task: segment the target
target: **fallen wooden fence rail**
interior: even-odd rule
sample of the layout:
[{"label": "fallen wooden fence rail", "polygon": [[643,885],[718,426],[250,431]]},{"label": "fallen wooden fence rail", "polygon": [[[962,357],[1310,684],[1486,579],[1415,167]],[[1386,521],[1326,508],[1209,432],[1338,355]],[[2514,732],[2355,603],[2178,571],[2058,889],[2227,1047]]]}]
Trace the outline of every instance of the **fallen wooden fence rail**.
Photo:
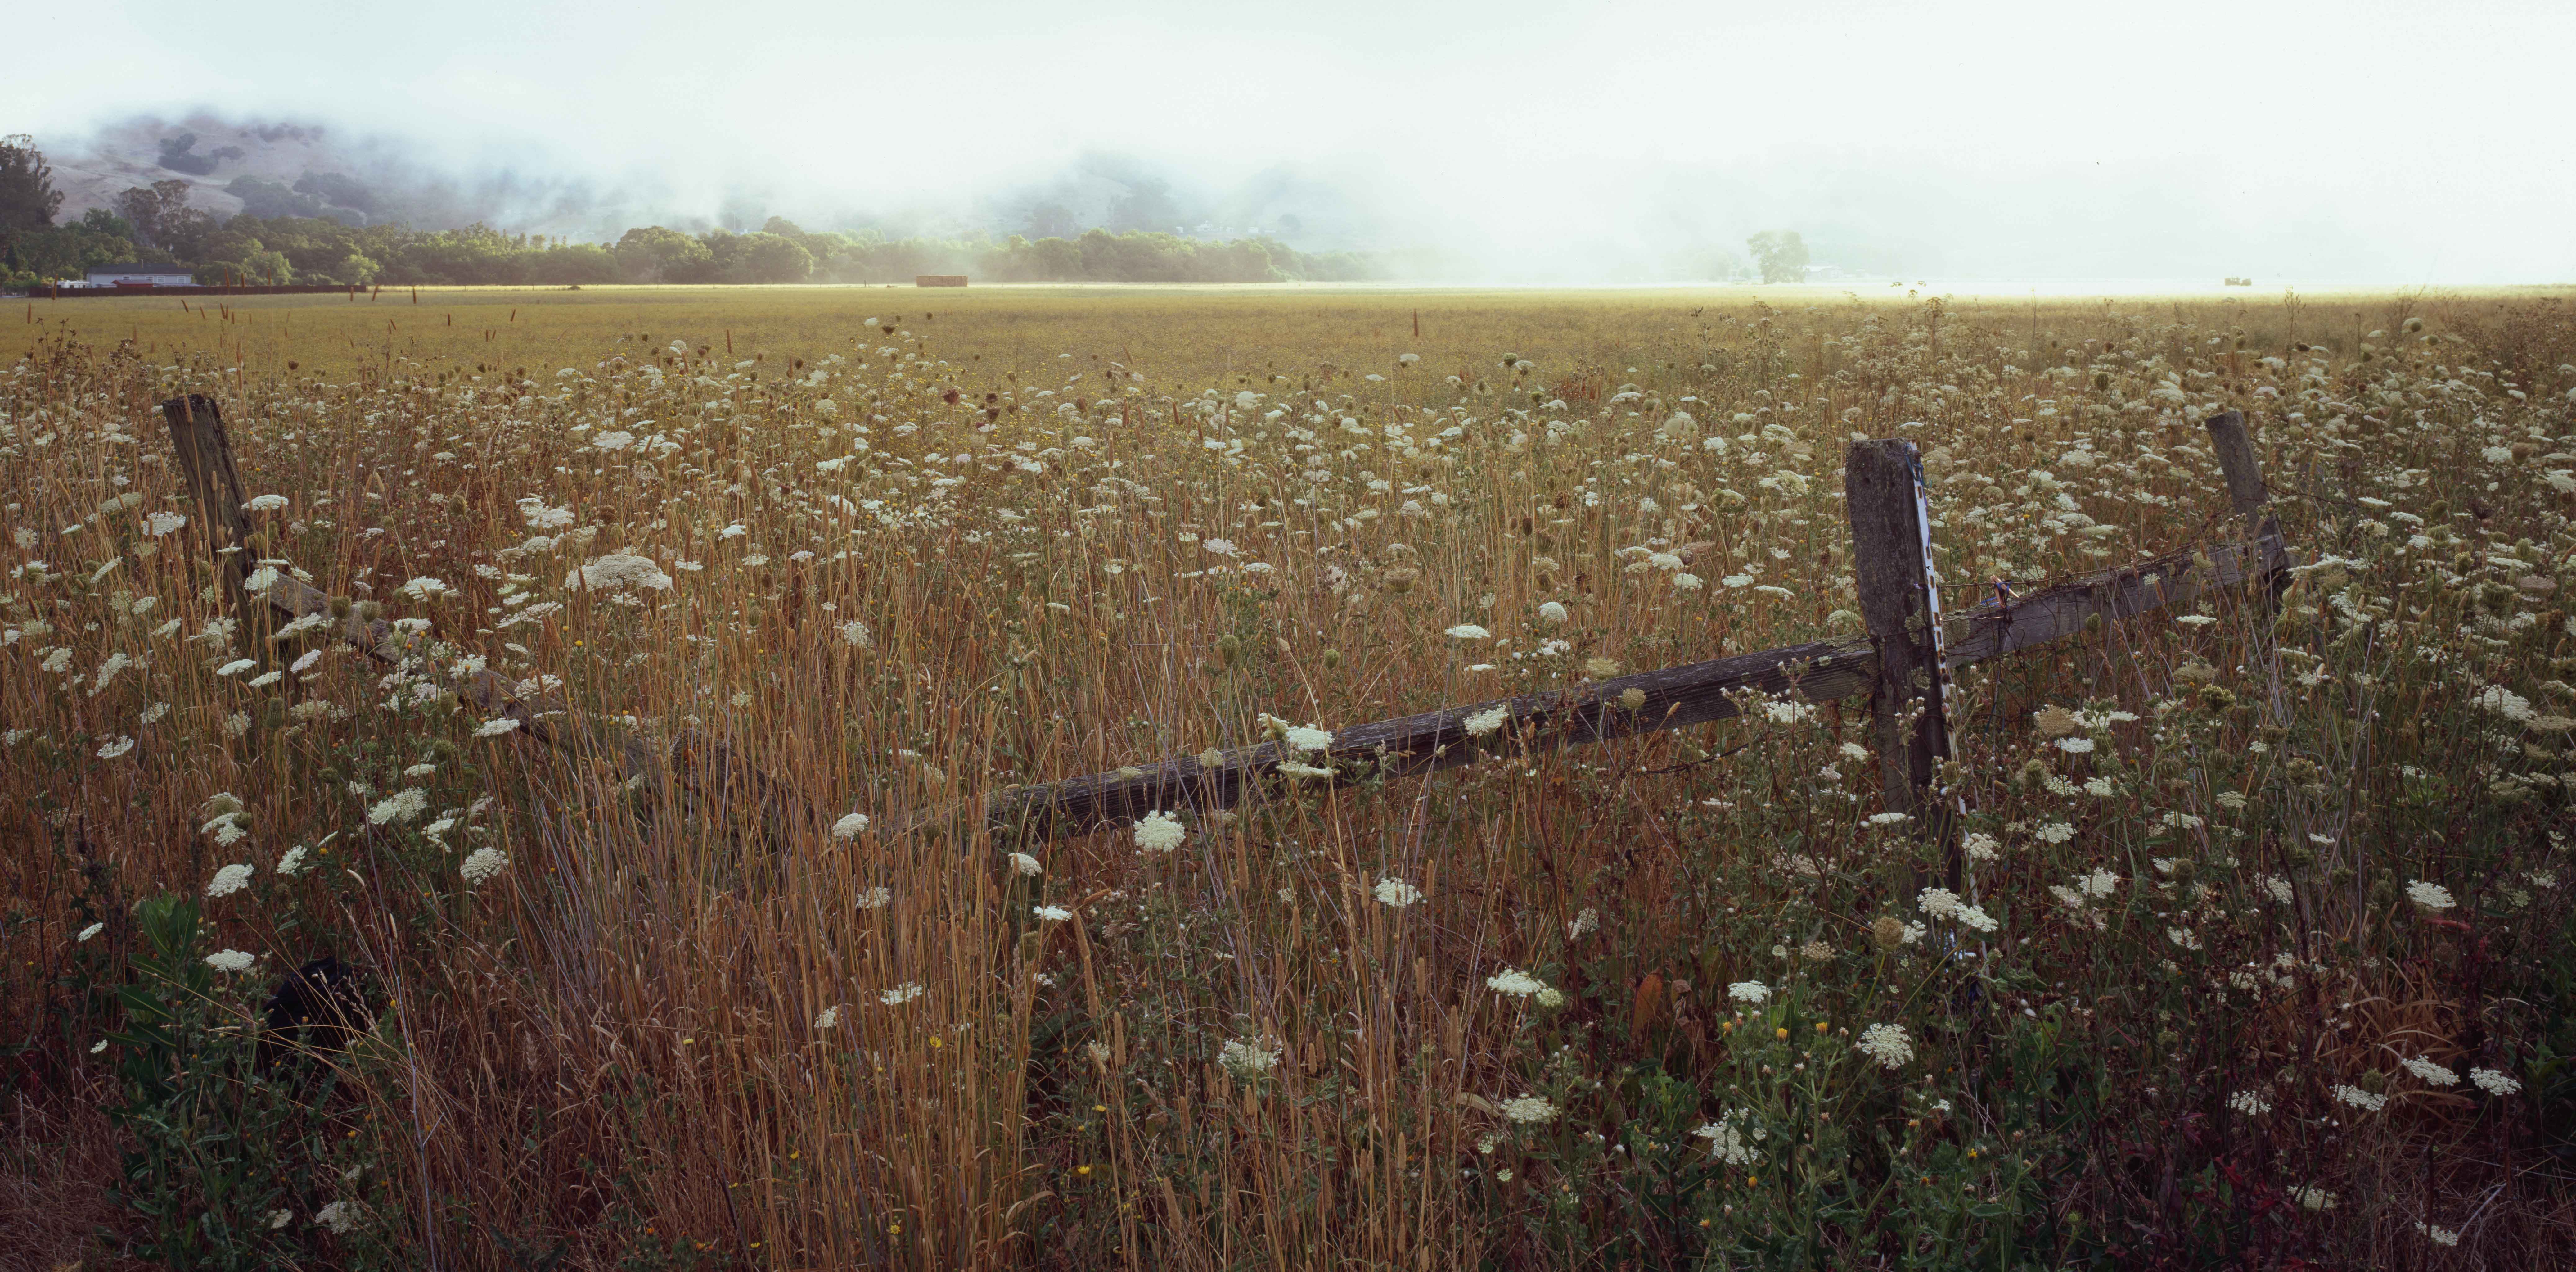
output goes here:
[{"label": "fallen wooden fence rail", "polygon": [[[684,729],[662,747],[638,731],[607,724],[584,724],[564,700],[548,695],[521,696],[505,676],[479,669],[455,679],[456,693],[487,717],[515,719],[525,740],[573,755],[605,755],[613,759],[622,779],[655,789],[669,776],[683,789],[722,806],[737,803],[762,810],[765,831],[773,840],[792,841],[802,831],[818,831],[825,824],[818,811],[792,789],[753,768],[722,740]],[[245,633],[263,643],[301,621],[321,620],[305,630],[324,630],[388,667],[426,656],[411,637],[384,620],[366,618],[354,604],[335,616],[331,597],[280,568],[254,566],[246,501],[218,404],[200,394],[166,400],[161,406],[189,492],[206,520],[211,553],[239,614],[247,623],[260,602],[288,621],[270,630]]]},{"label": "fallen wooden fence rail", "polygon": [[[1787,647],[1608,679],[1574,688],[1456,707],[1341,729],[1323,751],[1299,755],[1278,741],[1195,756],[998,792],[985,803],[985,818],[997,831],[1036,838],[1077,835],[1140,819],[1153,811],[1229,809],[1294,761],[1296,780],[1330,784],[1372,775],[1409,776],[1461,766],[1501,747],[1562,748],[1717,721],[1740,715],[1751,696],[1789,695],[1817,703],[1866,694],[1880,687],[1882,637],[1862,636]],[[2216,543],[2139,561],[2010,600],[1994,599],[1942,621],[1945,670],[1986,661],[2080,634],[2096,618],[2105,623],[2194,603],[2205,594],[2259,580],[2277,586],[2291,561],[2277,524],[2261,511],[2266,497],[2240,415],[2232,411],[2207,421],[2238,512],[2247,517],[2257,537],[2243,543]],[[1507,712],[1502,725],[1481,738],[1469,732],[1468,721],[1498,708]]]}]

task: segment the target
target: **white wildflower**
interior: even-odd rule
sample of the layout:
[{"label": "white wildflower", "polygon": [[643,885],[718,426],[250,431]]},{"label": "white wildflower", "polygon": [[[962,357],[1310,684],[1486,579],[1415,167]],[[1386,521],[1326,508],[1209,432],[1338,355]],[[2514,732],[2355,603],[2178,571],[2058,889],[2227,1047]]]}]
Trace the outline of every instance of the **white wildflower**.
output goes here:
[{"label": "white wildflower", "polygon": [[219,971],[237,973],[249,969],[255,961],[254,956],[245,952],[228,948],[205,956],[204,961],[207,965]]},{"label": "white wildflower", "polygon": [[389,823],[399,824],[411,821],[428,808],[427,793],[417,788],[407,788],[371,806],[368,815],[369,824],[381,825]]},{"label": "white wildflower", "polygon": [[1486,982],[1489,988],[1501,994],[1516,997],[1530,997],[1548,988],[1545,984],[1523,972],[1508,967],[1503,971],[1489,977]]},{"label": "white wildflower", "polygon": [[1771,995],[1771,991],[1764,983],[1756,981],[1743,981],[1729,984],[1729,997],[1733,1000],[1757,1005],[1766,1001]]},{"label": "white wildflower", "polygon": [[1263,1038],[1248,1040],[1229,1040],[1220,1048],[1219,1063],[1240,1079],[1249,1080],[1276,1067],[1285,1049],[1274,1040]]},{"label": "white wildflower", "polygon": [[1729,1166],[1745,1166],[1757,1161],[1759,1156],[1747,1141],[1741,1129],[1734,1123],[1738,1114],[1731,1112],[1719,1121],[1704,1124],[1695,1131],[1694,1135],[1711,1140],[1711,1155]]},{"label": "white wildflower", "polygon": [[2479,1067],[2469,1071],[2472,1083],[2493,1095],[2501,1097],[2515,1094],[2521,1090],[2522,1084],[2518,1079],[2496,1070]]},{"label": "white wildflower", "polygon": [[543,530],[563,528],[572,524],[576,516],[569,507],[550,507],[534,496],[518,500],[517,506],[527,526],[533,529]]},{"label": "white wildflower", "polygon": [[1390,878],[1381,878],[1372,892],[1377,901],[1392,908],[1405,908],[1421,900],[1423,895],[1419,889],[1407,882]]},{"label": "white wildflower", "polygon": [[487,846],[476,850],[465,858],[460,864],[460,874],[469,887],[477,887],[495,877],[508,865],[508,857],[498,849]]},{"label": "white wildflower", "polygon": [[248,886],[255,869],[247,863],[234,863],[222,867],[216,873],[205,889],[204,895],[209,898],[220,898],[241,890]]},{"label": "white wildflower", "polygon": [[1882,1023],[1871,1025],[1864,1029],[1856,1045],[1864,1055],[1890,1069],[1900,1068],[1914,1058],[1914,1046],[1903,1025]]},{"label": "white wildflower", "polygon": [[568,588],[582,587],[597,590],[616,590],[633,587],[667,591],[672,585],[672,579],[650,558],[626,553],[610,553],[568,572],[562,585]]},{"label": "white wildflower", "polygon": [[1498,1107],[1505,1117],[1516,1123],[1531,1125],[1542,1124],[1553,1121],[1559,1114],[1559,1110],[1549,1100],[1538,1096],[1526,1096],[1502,1101]]},{"label": "white wildflower", "polygon": [[1158,810],[1150,812],[1136,823],[1133,832],[1133,841],[1142,851],[1167,853],[1177,849],[1185,839],[1186,831],[1181,822],[1169,814]]},{"label": "white wildflower", "polygon": [[870,823],[868,816],[862,813],[854,812],[845,815],[837,820],[830,831],[835,839],[852,839],[867,829]]},{"label": "white wildflower", "polygon": [[2453,908],[2456,904],[2455,898],[2447,889],[2439,885],[2418,881],[2410,881],[2406,890],[2409,899],[2426,910],[2436,912]]},{"label": "white wildflower", "polygon": [[2438,1087],[2448,1087],[2456,1085],[2459,1080],[2458,1074],[2445,1066],[2422,1057],[2409,1057],[2402,1061],[2405,1068],[2427,1084]]},{"label": "white wildflower", "polygon": [[905,1004],[918,998],[926,992],[923,986],[916,983],[906,983],[896,988],[884,991],[879,996],[882,1004],[892,1006]]},{"label": "white wildflower", "polygon": [[1464,730],[1472,737],[1482,737],[1495,732],[1511,718],[1508,704],[1498,704],[1486,710],[1469,715],[1463,721]]}]

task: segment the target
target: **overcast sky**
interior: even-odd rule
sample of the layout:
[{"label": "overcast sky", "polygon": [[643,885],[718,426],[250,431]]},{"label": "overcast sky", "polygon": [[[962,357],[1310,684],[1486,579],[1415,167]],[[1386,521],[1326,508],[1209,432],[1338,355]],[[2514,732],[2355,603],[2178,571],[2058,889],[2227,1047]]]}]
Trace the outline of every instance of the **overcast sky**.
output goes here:
[{"label": "overcast sky", "polygon": [[1780,225],[1885,251],[1926,272],[2099,276],[2222,269],[2302,282],[2471,283],[2576,280],[2575,3],[2022,4],[1828,3],[1523,4],[1308,1],[1292,5],[994,3],[733,5],[461,0],[435,5],[129,2],[112,6],[20,5],[7,21],[21,51],[0,86],[0,130],[69,138],[110,117],[209,108],[417,138],[453,165],[531,161],[611,179],[649,173],[679,210],[712,211],[731,189],[757,188],[787,207],[935,205],[1055,171],[1083,151],[1132,153],[1222,184],[1283,163],[1364,185],[1410,237],[1494,250],[1668,247]]}]

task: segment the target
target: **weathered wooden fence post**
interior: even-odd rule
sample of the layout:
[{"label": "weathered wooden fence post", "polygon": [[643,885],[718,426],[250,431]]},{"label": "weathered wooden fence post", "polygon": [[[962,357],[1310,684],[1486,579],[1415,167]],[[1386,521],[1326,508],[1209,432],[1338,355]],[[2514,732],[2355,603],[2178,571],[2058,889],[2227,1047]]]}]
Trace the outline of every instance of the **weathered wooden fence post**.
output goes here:
[{"label": "weathered wooden fence post", "polygon": [[2268,491],[2241,412],[2230,410],[2206,419],[2215,457],[2223,473],[2233,505],[2259,558],[2260,566],[2247,566],[2248,574],[2260,570],[2271,575],[2271,595],[2276,598],[2291,580],[2284,571],[2290,563],[2278,522],[2270,513]]},{"label": "weathered wooden fence post", "polygon": [[[1946,715],[1946,686],[1936,580],[1932,572],[1918,448],[1907,440],[1874,440],[1852,444],[1845,469],[1847,510],[1855,548],[1855,576],[1862,618],[1877,653],[1878,676],[1871,690],[1872,744],[1879,758],[1887,811],[1909,814],[1918,833],[1940,856],[1943,886],[1957,890],[1962,872],[1955,817],[1936,789],[1940,765],[1952,755]],[[1906,871],[1903,901],[1922,885],[1917,872]]]},{"label": "weathered wooden fence post", "polygon": [[242,487],[218,404],[203,395],[191,394],[162,402],[162,411],[170,431],[175,454],[205,530],[213,564],[244,626],[254,633],[267,607],[252,604],[244,582],[252,567],[251,530]]}]

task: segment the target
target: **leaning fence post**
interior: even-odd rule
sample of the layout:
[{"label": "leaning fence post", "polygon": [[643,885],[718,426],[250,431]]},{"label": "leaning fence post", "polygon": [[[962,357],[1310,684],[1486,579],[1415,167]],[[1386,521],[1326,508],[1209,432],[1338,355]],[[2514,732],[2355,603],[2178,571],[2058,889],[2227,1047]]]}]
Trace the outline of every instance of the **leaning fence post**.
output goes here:
[{"label": "leaning fence post", "polygon": [[244,506],[246,500],[218,405],[211,399],[196,393],[163,401],[161,408],[172,437],[173,449],[192,497],[204,522],[211,558],[242,624],[252,630],[265,607],[251,605],[246,583],[251,566],[251,528]]},{"label": "leaning fence post", "polygon": [[[2262,573],[2270,575],[2271,596],[2276,599],[2287,586],[2288,553],[2276,518],[2270,513],[2268,491],[2241,412],[2229,409],[2204,421],[2235,510],[2243,523]],[[2256,567],[2248,566],[2247,574],[2257,573]]]},{"label": "leaning fence post", "polygon": [[[1952,755],[1945,701],[1946,674],[1941,659],[1937,583],[1933,576],[1917,446],[1906,440],[1877,440],[1853,443],[1845,464],[1846,504],[1855,548],[1855,576],[1862,618],[1877,651],[1878,675],[1871,692],[1872,744],[1878,755],[1887,810],[1909,815],[1926,843],[1939,851],[1944,886],[1957,890],[1962,872],[1955,818],[1934,790],[1940,763]],[[1919,877],[1909,868],[1903,889],[1908,897],[1919,887]]]}]

